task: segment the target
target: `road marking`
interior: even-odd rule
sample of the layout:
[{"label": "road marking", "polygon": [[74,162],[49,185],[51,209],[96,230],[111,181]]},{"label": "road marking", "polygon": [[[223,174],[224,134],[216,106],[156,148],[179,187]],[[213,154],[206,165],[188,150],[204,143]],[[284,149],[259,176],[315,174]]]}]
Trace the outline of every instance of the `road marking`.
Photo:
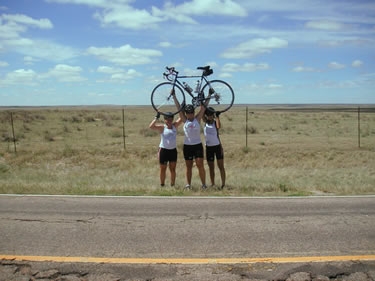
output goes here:
[{"label": "road marking", "polygon": [[247,263],[245,264],[254,263],[290,263],[313,262],[328,262],[351,261],[375,261],[375,255],[336,256],[313,256],[291,257],[280,257],[258,258],[116,258],[94,257],[73,257],[51,256],[38,256],[16,255],[0,255],[0,260],[30,261],[31,262],[55,262],[78,263],[97,263],[120,264],[230,264]]}]

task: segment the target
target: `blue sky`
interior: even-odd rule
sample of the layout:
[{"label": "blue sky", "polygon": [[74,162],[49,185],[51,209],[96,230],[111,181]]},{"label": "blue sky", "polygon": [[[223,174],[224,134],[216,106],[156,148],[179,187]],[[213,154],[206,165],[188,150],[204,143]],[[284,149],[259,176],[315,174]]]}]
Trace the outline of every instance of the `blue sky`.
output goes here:
[{"label": "blue sky", "polygon": [[0,2],[0,106],[79,105],[113,104],[120,105],[150,104],[150,93],[156,84],[163,81],[162,74],[166,66],[174,66],[183,74],[196,74],[196,66],[210,65],[215,70],[212,79],[223,79],[232,85],[236,95],[235,104],[320,103],[337,103],[366,104],[375,103],[375,0],[251,0],[187,0],[183,1],[89,0],[4,0]]}]

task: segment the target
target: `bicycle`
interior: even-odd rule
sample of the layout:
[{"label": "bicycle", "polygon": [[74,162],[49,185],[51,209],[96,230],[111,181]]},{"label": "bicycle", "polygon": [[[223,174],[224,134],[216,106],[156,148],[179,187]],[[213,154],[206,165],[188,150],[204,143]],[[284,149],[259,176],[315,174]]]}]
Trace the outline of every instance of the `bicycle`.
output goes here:
[{"label": "bicycle", "polygon": [[[206,78],[214,72],[209,66],[197,67],[197,69],[202,71],[202,75],[187,75],[179,76],[179,72],[173,67],[166,67],[166,71],[163,73],[163,77],[169,81],[160,83],[152,90],[151,97],[151,104],[154,109],[162,114],[171,113],[174,115],[183,110],[186,100],[185,93],[192,98],[191,103],[195,108],[202,104],[206,107],[212,107],[217,112],[224,112],[230,109],[233,104],[235,95],[233,89],[227,82],[220,80],[209,80]],[[186,82],[180,82],[180,78],[198,78],[196,86],[194,91]],[[172,93],[174,93],[180,107],[177,109]]]}]

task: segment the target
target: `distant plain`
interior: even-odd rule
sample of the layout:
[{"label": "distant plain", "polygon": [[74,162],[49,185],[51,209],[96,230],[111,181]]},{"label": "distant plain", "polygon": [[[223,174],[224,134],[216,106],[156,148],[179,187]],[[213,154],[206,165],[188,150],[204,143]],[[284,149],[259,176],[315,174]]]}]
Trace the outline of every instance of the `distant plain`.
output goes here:
[{"label": "distant plain", "polygon": [[[211,186],[207,191],[201,191],[196,167],[193,171],[192,191],[185,191],[185,166],[182,153],[183,131],[179,127],[178,146],[177,183],[175,187],[168,186],[161,188],[159,184],[157,153],[160,136],[147,127],[155,115],[151,106],[27,107],[0,107],[0,193],[33,194],[135,195],[181,196],[185,195],[200,196],[206,195],[225,196],[280,196],[375,194],[375,105],[363,105],[358,115],[358,105],[237,105],[221,115],[222,127],[220,134],[224,149],[227,175],[227,186],[223,191]],[[216,184],[220,185],[219,171],[216,170]],[[205,162],[207,180],[209,184],[208,168]]]}]

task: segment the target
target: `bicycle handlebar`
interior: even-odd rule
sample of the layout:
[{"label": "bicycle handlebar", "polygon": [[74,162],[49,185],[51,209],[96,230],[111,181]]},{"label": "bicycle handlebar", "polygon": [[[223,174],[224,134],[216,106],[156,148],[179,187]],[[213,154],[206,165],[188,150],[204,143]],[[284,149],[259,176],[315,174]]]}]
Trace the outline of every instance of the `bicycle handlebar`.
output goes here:
[{"label": "bicycle handlebar", "polygon": [[163,73],[164,78],[170,81],[173,81],[173,77],[172,79],[171,76],[175,76],[179,74],[178,73],[175,69],[174,67],[170,67],[166,66],[166,69],[167,71]]}]

